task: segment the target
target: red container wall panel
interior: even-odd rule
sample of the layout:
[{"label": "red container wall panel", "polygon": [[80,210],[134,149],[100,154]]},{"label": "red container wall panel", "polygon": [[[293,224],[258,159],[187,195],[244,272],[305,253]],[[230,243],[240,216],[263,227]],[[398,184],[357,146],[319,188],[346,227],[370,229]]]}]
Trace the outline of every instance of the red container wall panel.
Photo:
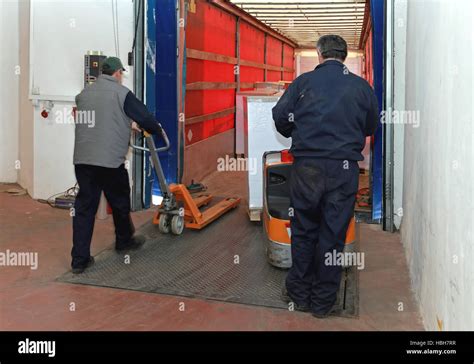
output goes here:
[{"label": "red container wall panel", "polygon": [[[370,28],[369,34],[364,46],[364,55],[362,65],[362,77],[373,87],[374,80],[373,75],[373,46],[372,39],[373,35],[372,28]],[[366,147],[363,152],[364,156],[364,161],[362,165],[367,165],[363,168],[370,168],[370,163],[368,162],[370,159],[370,155],[372,151],[374,136],[370,136],[366,138]],[[369,146],[367,151],[367,146]]]},{"label": "red container wall panel", "polygon": [[[244,21],[241,21],[239,30],[240,32],[240,60],[250,61],[262,64],[264,63],[265,34],[261,31]],[[240,82],[243,83],[249,82],[250,83],[264,81],[264,69],[246,66],[240,66]],[[248,88],[241,88],[241,90],[248,90]]]},{"label": "red container wall panel", "polygon": [[[236,18],[214,6],[202,0],[197,0],[196,5],[196,13],[188,12],[186,35],[186,46],[189,48],[229,56],[236,57],[235,47],[236,43]],[[186,118],[203,115],[234,107],[235,103],[235,89],[224,89],[222,90],[187,90],[185,101]],[[198,82],[235,82],[234,66],[232,64],[187,58],[186,84]],[[221,118],[188,125],[185,128],[186,142],[188,146],[201,140],[233,128],[234,116],[231,114]]]},{"label": "red container wall panel", "polygon": [[259,63],[264,63],[264,50],[265,34],[261,31],[255,28],[246,22],[241,20],[239,29],[240,35],[240,58],[243,60],[251,61]]},{"label": "red container wall panel", "polygon": [[372,29],[371,29],[364,48],[364,54],[363,71],[362,73],[364,78],[368,81],[371,86],[373,86],[373,54],[372,39],[373,35],[372,33]]},{"label": "red container wall panel", "polygon": [[[235,89],[212,90],[208,90],[187,90],[185,99],[186,115],[187,118],[211,113],[223,110],[234,106]],[[192,59],[188,59],[187,62],[188,71],[187,76],[187,84],[202,81],[211,82],[235,82],[234,69],[233,65],[215,62]]]},{"label": "red container wall panel", "polygon": [[186,126],[185,135],[186,145],[191,145],[197,142],[208,138],[231,129],[234,127],[234,114],[231,114],[224,117],[199,123],[193,124]]},{"label": "red container wall panel", "polygon": [[230,56],[235,56],[235,39],[236,21],[235,17],[202,0],[196,0],[196,13],[188,12],[186,30],[186,47]]},{"label": "red container wall panel", "polygon": [[[283,44],[283,67],[294,69],[294,49],[290,46],[286,44]],[[294,80],[295,76],[295,72],[285,72],[284,70],[283,75],[283,80],[286,81],[290,81]]]},{"label": "red container wall panel", "polygon": [[[280,66],[282,65],[282,42],[274,37],[268,36],[267,39],[267,65]],[[267,70],[267,82],[276,82],[281,80],[281,71]]]},{"label": "red container wall panel", "polygon": [[[236,29],[237,21],[234,15],[228,13],[204,0],[196,0],[196,13],[188,12],[186,34],[186,46],[191,49],[233,57],[237,59],[236,48]],[[241,19],[239,26],[240,46],[240,59],[261,64],[265,64],[265,38],[266,40],[266,63],[273,66],[294,68],[294,49],[290,46],[258,29]],[[235,107],[235,89],[216,89],[192,90],[188,89],[186,93],[185,104],[187,119],[229,109]],[[187,71],[186,80],[187,84],[200,82],[235,83],[235,65],[227,63],[187,58]],[[189,145],[230,129],[234,128],[234,113],[222,117],[197,123],[185,125],[186,144]],[[240,83],[248,83],[261,82],[265,80],[265,70],[261,68],[248,66],[240,66]],[[283,80],[291,81],[295,77],[294,72],[287,72],[267,70],[267,81],[272,82]]]}]

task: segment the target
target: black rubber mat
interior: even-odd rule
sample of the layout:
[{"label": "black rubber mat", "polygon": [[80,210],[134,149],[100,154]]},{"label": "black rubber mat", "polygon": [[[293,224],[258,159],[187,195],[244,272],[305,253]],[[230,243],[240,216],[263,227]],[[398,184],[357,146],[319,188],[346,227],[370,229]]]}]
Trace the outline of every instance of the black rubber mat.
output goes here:
[{"label": "black rubber mat", "polygon": [[[281,288],[287,271],[273,267],[266,261],[265,250],[265,237],[261,226],[250,222],[243,206],[227,214],[201,231],[185,230],[182,236],[163,235],[158,232],[157,226],[148,223],[141,227],[137,233],[146,235],[147,241],[141,250],[118,254],[113,250],[106,250],[95,256],[96,264],[79,275],[74,275],[70,272],[65,273],[57,281],[155,293],[208,299],[245,304],[288,309],[288,305],[281,301]],[[352,269],[343,275],[338,301],[345,306],[340,316],[354,316],[358,314],[358,286],[357,269]]]}]

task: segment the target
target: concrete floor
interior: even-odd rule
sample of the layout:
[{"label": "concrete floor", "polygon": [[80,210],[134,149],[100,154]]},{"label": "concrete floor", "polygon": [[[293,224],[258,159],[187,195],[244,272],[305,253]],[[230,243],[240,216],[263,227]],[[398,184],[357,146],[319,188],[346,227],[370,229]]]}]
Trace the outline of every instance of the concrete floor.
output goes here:
[{"label": "concrete floor", "polygon": [[[318,320],[304,313],[227,303],[104,288],[59,283],[54,280],[69,268],[72,228],[68,211],[56,209],[37,202],[26,196],[13,196],[2,192],[17,185],[0,185],[0,251],[39,252],[39,268],[33,271],[28,267],[0,267],[0,330],[341,330],[424,330],[410,287],[403,249],[398,235],[383,232],[376,225],[360,225],[360,249],[365,252],[365,268],[360,275],[360,317],[353,319],[332,317],[325,320]],[[91,251],[96,254],[113,243],[113,226],[111,216],[106,220],[97,220]],[[137,226],[152,218],[153,211],[133,213],[134,222]],[[231,190],[241,189],[241,180],[229,186]],[[402,304],[404,310],[398,311]]]}]

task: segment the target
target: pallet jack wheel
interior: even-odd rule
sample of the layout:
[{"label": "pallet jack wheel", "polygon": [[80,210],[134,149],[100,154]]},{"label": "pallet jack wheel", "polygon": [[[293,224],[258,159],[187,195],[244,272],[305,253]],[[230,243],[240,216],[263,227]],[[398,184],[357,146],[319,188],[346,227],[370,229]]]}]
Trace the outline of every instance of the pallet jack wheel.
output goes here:
[{"label": "pallet jack wheel", "polygon": [[176,215],[172,217],[171,222],[171,232],[176,235],[181,235],[184,229],[184,217],[182,216]]},{"label": "pallet jack wheel", "polygon": [[170,231],[170,222],[169,215],[165,214],[160,214],[159,219],[159,231],[164,234],[168,234]]}]

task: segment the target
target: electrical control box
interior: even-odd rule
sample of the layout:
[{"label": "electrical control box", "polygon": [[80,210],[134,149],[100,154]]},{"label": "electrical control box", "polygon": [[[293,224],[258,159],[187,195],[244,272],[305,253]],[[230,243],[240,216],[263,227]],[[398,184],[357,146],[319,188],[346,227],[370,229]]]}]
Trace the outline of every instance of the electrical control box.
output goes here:
[{"label": "electrical control box", "polygon": [[85,55],[84,62],[84,87],[95,82],[97,78],[101,73],[102,64],[106,57],[102,52],[98,51],[90,51]]}]

